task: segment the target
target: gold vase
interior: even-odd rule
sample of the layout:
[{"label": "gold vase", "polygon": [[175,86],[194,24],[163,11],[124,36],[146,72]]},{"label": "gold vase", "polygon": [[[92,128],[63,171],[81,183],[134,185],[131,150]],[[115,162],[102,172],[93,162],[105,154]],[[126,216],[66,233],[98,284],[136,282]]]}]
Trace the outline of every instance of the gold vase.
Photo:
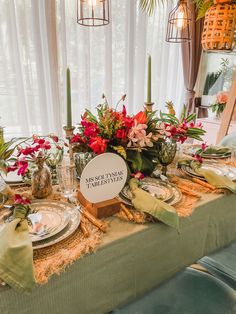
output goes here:
[{"label": "gold vase", "polygon": [[46,161],[42,158],[38,158],[37,165],[37,169],[34,170],[32,174],[32,180],[31,178],[32,186],[32,195],[36,198],[40,199],[45,198],[51,194],[52,192],[52,185],[51,174],[49,168],[45,165],[44,161]]}]

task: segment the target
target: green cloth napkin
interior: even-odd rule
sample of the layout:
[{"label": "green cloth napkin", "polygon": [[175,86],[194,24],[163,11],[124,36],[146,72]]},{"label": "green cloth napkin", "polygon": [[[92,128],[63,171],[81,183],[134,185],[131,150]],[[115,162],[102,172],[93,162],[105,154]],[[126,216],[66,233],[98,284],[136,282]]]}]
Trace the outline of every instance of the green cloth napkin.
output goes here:
[{"label": "green cloth napkin", "polygon": [[236,194],[236,183],[235,183],[230,179],[226,176],[222,176],[215,173],[214,171],[210,170],[203,169],[202,170],[201,165],[202,164],[197,161],[193,160],[182,160],[178,162],[178,166],[185,165],[189,166],[198,174],[204,177],[208,183],[216,187],[217,188],[223,188],[227,189]]},{"label": "green cloth napkin", "polygon": [[179,231],[179,218],[174,207],[154,197],[147,192],[139,188],[139,182],[137,179],[133,178],[129,181],[129,185],[133,196],[132,201],[133,206],[138,210],[141,211],[148,213],[156,218],[165,224],[175,228]]},{"label": "green cloth napkin", "polygon": [[28,226],[27,220],[25,219],[28,213],[28,208],[24,206],[20,206],[15,208],[12,221],[6,225],[4,229],[0,233],[0,278],[9,285],[14,288],[20,291],[25,292],[30,292],[35,283],[34,273],[33,268],[33,254],[32,243],[29,235]]},{"label": "green cloth napkin", "polygon": [[223,155],[228,154],[232,151],[227,147],[222,147],[211,146],[207,147],[204,151],[201,149],[196,152],[197,153],[199,153],[201,155],[212,155],[210,154]]}]

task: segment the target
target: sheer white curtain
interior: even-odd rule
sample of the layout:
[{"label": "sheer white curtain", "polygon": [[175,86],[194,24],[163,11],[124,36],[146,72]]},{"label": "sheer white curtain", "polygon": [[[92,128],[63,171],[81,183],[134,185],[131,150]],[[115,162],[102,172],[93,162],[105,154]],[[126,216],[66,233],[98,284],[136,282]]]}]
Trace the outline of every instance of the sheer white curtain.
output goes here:
[{"label": "sheer white curtain", "polygon": [[65,74],[67,66],[71,69],[72,98],[73,108],[73,122],[77,124],[84,109],[89,108],[93,110],[100,101],[102,93],[106,93],[109,103],[115,105],[122,94],[127,93],[127,106],[130,113],[141,110],[146,97],[146,65],[148,52],[152,55],[153,71],[152,91],[156,109],[164,110],[165,100],[173,100],[180,112],[184,92],[180,45],[165,43],[166,26],[168,13],[175,6],[170,1],[168,5],[159,6],[154,17],[150,18],[140,12],[137,0],[111,0],[111,22],[107,27],[93,28],[80,27],[76,22],[76,0],[0,0],[0,115],[2,119],[0,123],[6,126],[6,131],[12,135],[28,135],[32,133],[41,133],[45,134],[51,132],[61,133],[61,126],[66,120]]},{"label": "sheer white curtain", "polygon": [[[57,0],[58,28],[58,40],[60,56],[60,69],[61,87],[65,86],[65,77],[66,66],[69,66],[72,72],[72,79],[73,93],[72,97],[74,117],[74,123],[78,122],[83,111],[87,107],[93,110],[100,101],[102,93],[105,93],[110,103],[114,106],[123,93],[127,94],[126,104],[130,113],[141,110],[146,97],[146,83],[147,73],[146,69],[147,55],[152,54],[152,67],[153,77],[152,84],[154,109],[165,110],[165,102],[172,99],[179,113],[182,107],[182,102],[184,98],[184,91],[181,52],[180,45],[165,43],[165,37],[168,14],[176,3],[169,0],[168,5],[161,5],[157,8],[155,16],[149,17],[140,11],[137,0],[111,0],[111,24],[105,27],[97,28],[91,28],[80,26],[76,23],[76,1]],[[65,89],[61,88],[63,100],[65,100]]]},{"label": "sheer white curtain", "polygon": [[6,127],[6,132],[9,136],[18,136],[22,135],[27,136],[33,133],[48,133],[53,131],[59,133],[61,132],[61,121],[57,83],[57,73],[53,55],[53,33],[50,27],[50,22],[53,18],[51,1],[45,0],[36,1],[34,0],[0,0],[0,108],[1,124]]}]

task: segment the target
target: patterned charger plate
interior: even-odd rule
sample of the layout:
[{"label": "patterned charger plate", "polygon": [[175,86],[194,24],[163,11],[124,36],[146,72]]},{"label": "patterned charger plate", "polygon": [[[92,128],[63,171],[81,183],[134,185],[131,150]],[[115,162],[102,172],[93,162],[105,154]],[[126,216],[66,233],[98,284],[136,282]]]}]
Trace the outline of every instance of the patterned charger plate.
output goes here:
[{"label": "patterned charger plate", "polygon": [[81,215],[78,209],[78,208],[71,204],[67,203],[59,203],[64,205],[64,208],[69,216],[70,217],[69,222],[65,228],[55,235],[47,239],[43,239],[43,240],[37,242],[33,242],[33,248],[34,250],[44,248],[53,245],[66,239],[76,231],[80,223],[81,219]]},{"label": "patterned charger plate", "polygon": [[[182,198],[182,194],[180,190],[174,185],[170,183],[165,182],[155,178],[147,177],[141,181],[141,188],[148,192],[152,195],[163,201],[172,205],[173,205],[179,202]],[[132,206],[132,201],[131,203],[132,195],[128,185],[126,185],[123,189],[120,194],[120,197],[121,201],[130,206]]]},{"label": "patterned charger plate", "polygon": [[30,226],[30,234],[32,242],[42,241],[51,237],[57,234],[63,230],[68,224],[70,220],[70,215],[68,211],[68,204],[63,202],[45,200],[37,201],[32,202],[30,206],[34,214],[38,215],[38,223],[43,226],[46,232],[44,232],[40,235],[39,233],[33,234],[32,229]]},{"label": "patterned charger plate", "polygon": [[[205,163],[203,164],[202,164],[201,168],[205,170],[209,170],[213,171],[217,174],[222,176],[226,176],[232,180],[236,180],[236,168],[229,166],[219,165],[212,163]],[[197,174],[191,167],[184,165],[181,167],[182,171],[191,176],[194,177],[202,179],[206,180],[205,179],[202,175]]]}]

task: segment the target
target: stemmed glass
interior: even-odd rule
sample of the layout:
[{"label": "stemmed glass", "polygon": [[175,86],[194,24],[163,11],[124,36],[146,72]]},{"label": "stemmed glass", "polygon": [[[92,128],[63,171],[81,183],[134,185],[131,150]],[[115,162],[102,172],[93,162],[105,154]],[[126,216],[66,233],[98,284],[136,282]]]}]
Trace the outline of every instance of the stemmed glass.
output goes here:
[{"label": "stemmed glass", "polygon": [[76,173],[74,164],[70,162],[69,163],[63,162],[61,164],[57,165],[57,173],[58,181],[62,194],[67,198],[72,197],[75,191],[76,191],[77,185]]},{"label": "stemmed glass", "polygon": [[159,161],[162,166],[162,174],[166,176],[167,172],[167,166],[171,163],[172,163],[175,157],[177,149],[177,145],[175,140],[169,139],[168,139],[164,141],[160,141],[157,146],[157,157]]}]

